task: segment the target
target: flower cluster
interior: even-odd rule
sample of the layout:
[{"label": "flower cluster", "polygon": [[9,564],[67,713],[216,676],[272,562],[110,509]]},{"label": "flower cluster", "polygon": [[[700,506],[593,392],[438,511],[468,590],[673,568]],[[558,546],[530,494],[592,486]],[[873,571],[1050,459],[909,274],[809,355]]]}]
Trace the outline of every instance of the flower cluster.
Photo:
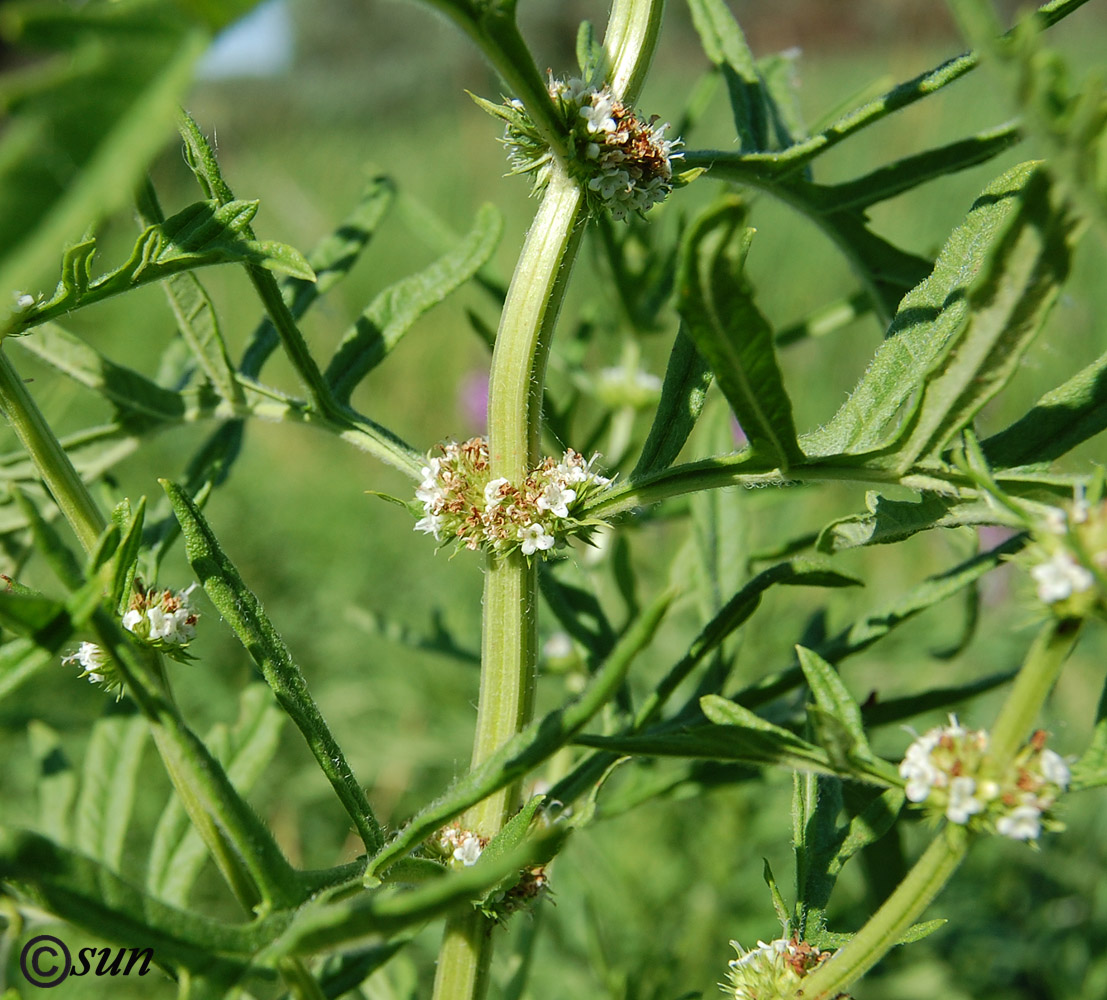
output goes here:
[{"label": "flower cluster", "polygon": [[518,485],[500,477],[491,479],[486,440],[476,437],[463,443],[451,442],[440,447],[441,454],[430,457],[415,497],[422,503],[424,516],[415,524],[415,530],[431,534],[440,542],[452,540],[471,550],[484,548],[504,554],[518,547],[525,556],[544,555],[569,534],[588,530],[591,524],[573,516],[591,492],[610,484],[610,480],[591,469],[596,457],[588,461],[570,448],[558,462],[549,456]]},{"label": "flower cluster", "polygon": [[723,991],[737,1000],[792,1000],[803,978],[830,956],[831,952],[823,952],[794,937],[790,939],[778,939],[768,943],[759,940],[756,948],[747,951],[736,941],[729,942],[738,952],[739,957],[729,962],[728,983],[719,985]]},{"label": "flower cluster", "polygon": [[186,645],[194,636],[198,615],[191,605],[189,597],[197,585],[194,583],[184,590],[175,593],[169,589],[162,591],[146,590],[137,582],[129,607],[122,620],[123,626],[137,636],[158,647],[178,647]]},{"label": "flower cluster", "polygon": [[[608,211],[619,222],[633,213],[640,215],[667,196],[674,184],[672,161],[681,155],[675,151],[682,143],[663,138],[669,123],[658,125],[656,115],[646,120],[615,96],[608,87],[595,87],[576,77],[565,82],[551,77],[548,84],[549,95],[565,125],[570,153],[568,166],[571,174],[581,182],[591,211]],[[512,100],[501,106],[480,102],[484,108],[507,123],[504,141],[514,173],[533,173],[535,192],[542,190],[547,182],[552,154],[519,100]]]},{"label": "flower cluster", "polygon": [[1028,550],[1031,576],[1035,583],[1038,598],[1060,616],[1083,617],[1093,613],[1107,614],[1107,501],[1090,503],[1080,494],[1068,511],[1052,507],[1046,517],[1034,526],[1034,543]]},{"label": "flower cluster", "polygon": [[[146,590],[137,579],[127,612],[123,616],[121,625],[140,639],[176,659],[188,659],[185,648],[194,636],[198,614],[189,602],[196,583],[179,592]],[[76,663],[83,669],[80,676],[109,690],[122,690],[122,678],[102,648],[93,642],[83,641],[75,652],[63,658],[61,663],[68,665]]]},{"label": "flower cluster", "polygon": [[439,833],[437,839],[437,845],[443,854],[465,867],[470,867],[476,863],[487,844],[487,839],[467,830],[462,829],[456,822],[443,828]]},{"label": "flower cluster", "polygon": [[929,808],[944,815],[951,822],[997,833],[1015,840],[1035,841],[1044,829],[1060,828],[1048,813],[1070,782],[1069,768],[1062,757],[1045,746],[1046,732],[1038,730],[1001,775],[990,772],[987,756],[989,739],[987,731],[965,729],[952,714],[948,725],[931,729],[911,743],[899,768],[908,800],[917,803],[926,802]]}]

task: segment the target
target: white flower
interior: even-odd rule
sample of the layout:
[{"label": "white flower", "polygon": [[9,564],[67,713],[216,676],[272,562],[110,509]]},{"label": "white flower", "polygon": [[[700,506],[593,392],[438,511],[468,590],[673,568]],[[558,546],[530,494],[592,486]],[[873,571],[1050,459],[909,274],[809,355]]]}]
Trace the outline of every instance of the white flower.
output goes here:
[{"label": "white flower", "polygon": [[187,604],[167,613],[163,608],[152,607],[147,610],[147,617],[150,623],[150,639],[164,641],[180,645],[188,642],[195,636],[195,623],[189,620],[192,615],[192,609]]},{"label": "white flower", "polygon": [[566,487],[555,481],[548,484],[536,501],[536,505],[539,511],[549,511],[561,518],[567,518],[569,514],[568,505],[576,500],[577,494],[575,490]]},{"label": "white flower", "polygon": [[186,589],[175,593],[171,591],[138,591],[132,599],[130,609],[123,615],[122,624],[129,631],[148,641],[168,643],[174,645],[186,645],[194,636],[198,615],[191,605],[189,597],[198,584],[193,583]]},{"label": "white flower", "polygon": [[1059,787],[1063,790],[1067,788],[1071,777],[1070,771],[1064,759],[1054,751],[1047,749],[1042,749],[1039,759],[1039,767],[1042,775],[1046,781]]},{"label": "white flower", "polygon": [[413,530],[431,534],[435,537],[436,540],[441,540],[439,533],[442,527],[443,519],[440,515],[432,514],[428,513],[416,523]]},{"label": "white flower", "polygon": [[466,834],[462,838],[458,846],[453,852],[453,857],[467,867],[474,865],[482,854],[482,847],[478,838],[472,834]]},{"label": "white flower", "polygon": [[913,802],[922,802],[927,798],[932,787],[938,784],[943,776],[928,760],[912,760],[905,758],[899,768],[899,774],[906,780],[905,793],[908,799]]},{"label": "white flower", "polygon": [[965,776],[954,777],[950,782],[946,815],[951,822],[963,824],[968,822],[969,817],[984,810],[983,804],[974,797],[976,783],[973,778]]},{"label": "white flower", "polygon": [[489,481],[484,490],[484,498],[486,506],[493,507],[500,503],[504,498],[502,488],[511,484],[507,478],[501,477]]},{"label": "white flower", "polygon": [[1089,590],[1094,584],[1094,577],[1087,569],[1080,565],[1070,553],[1064,550],[1057,550],[1049,561],[1033,567],[1030,572],[1037,585],[1037,596],[1044,603],[1050,604],[1067,599],[1073,594]]},{"label": "white flower", "polygon": [[27,293],[23,292],[14,292],[13,296],[15,300],[15,305],[16,311],[25,312],[35,305],[35,301],[34,297]]},{"label": "white flower", "polygon": [[69,665],[75,662],[81,666],[83,673],[90,683],[103,683],[106,679],[104,669],[106,662],[104,651],[95,643],[83,641],[76,652],[62,659],[62,664]]},{"label": "white flower", "polygon": [[531,555],[540,550],[545,551],[551,549],[555,543],[554,535],[547,533],[542,525],[536,523],[526,525],[519,530],[519,536],[522,551],[524,555]]},{"label": "white flower", "polygon": [[123,615],[122,622],[123,627],[129,631],[134,632],[136,628],[143,619],[143,615],[141,611],[136,609],[130,609]]},{"label": "white flower", "polygon": [[1004,836],[1017,840],[1036,840],[1041,833],[1041,812],[1036,806],[1029,804],[1024,804],[1016,807],[1013,811],[999,819],[996,823],[996,831]]}]

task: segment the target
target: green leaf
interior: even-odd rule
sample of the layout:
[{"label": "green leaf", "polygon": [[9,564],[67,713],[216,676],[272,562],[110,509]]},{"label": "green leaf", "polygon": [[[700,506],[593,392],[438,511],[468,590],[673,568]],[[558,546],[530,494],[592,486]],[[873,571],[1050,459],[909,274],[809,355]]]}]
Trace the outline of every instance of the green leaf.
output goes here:
[{"label": "green leaf", "polygon": [[37,507],[23,491],[16,488],[12,490],[15,502],[23,513],[31,529],[35,544],[36,551],[44,556],[55,574],[65,587],[70,590],[75,590],[83,584],[84,578],[81,563],[71,547],[63,541],[51,523],[43,518]]},{"label": "green leaf", "polygon": [[[804,438],[803,445],[808,454],[824,455],[882,450],[895,451],[897,468],[939,448],[1003,385],[1056,293],[1056,285],[1067,266],[1068,252],[1063,224],[1050,206],[1048,182],[1034,164],[1022,164],[1000,177],[977,199],[964,223],[954,231],[936,262],[931,276],[903,299],[885,340],[850,398],[823,429]],[[920,395],[914,420],[905,423],[904,412],[911,399]]]},{"label": "green leaf", "polygon": [[[321,240],[308,255],[308,261],[317,276],[315,282],[285,277],[281,284],[282,296],[294,319],[300,319],[316,300],[336,285],[349,273],[374,235],[379,225],[394,204],[396,192],[392,179],[382,175],[371,178],[353,209],[336,229]],[[258,376],[264,362],[279,344],[279,336],[271,320],[267,317],[258,326],[243,357],[241,369],[244,374],[254,377]]]},{"label": "green leaf", "polygon": [[765,99],[755,62],[739,25],[722,0],[689,0],[693,21],[708,57],[719,69],[727,85],[735,125],[742,150],[746,152],[766,149],[768,145],[768,124]]},{"label": "green leaf", "polygon": [[860,586],[858,579],[831,569],[824,564],[811,560],[795,559],[767,568],[744,585],[703,628],[679,662],[673,666],[639,710],[635,725],[640,728],[656,717],[671,694],[705,656],[717,649],[729,635],[751,617],[759,605],[763,594],[770,586],[778,585],[832,587]]},{"label": "green leaf", "polygon": [[288,922],[286,915],[278,914],[262,925],[232,925],[170,907],[131,886],[99,861],[66,849],[37,834],[10,831],[0,826],[0,878],[19,882],[29,897],[43,909],[92,934],[125,947],[140,945],[153,949],[157,960],[175,968],[184,967],[210,974],[220,970],[240,977],[251,954]]},{"label": "green leaf", "polygon": [[37,775],[36,784],[39,810],[38,827],[45,835],[62,844],[69,843],[73,831],[71,811],[77,784],[76,774],[62,746],[59,734],[47,725],[37,720],[31,720],[27,727],[32,757],[36,763]]},{"label": "green leaf", "polygon": [[205,591],[261,670],[281,705],[297,726],[346,811],[354,822],[369,852],[378,849],[383,841],[383,835],[364,793],[308,690],[303,676],[283,641],[265,614],[255,595],[247,588],[234,566],[225,555],[196,505],[179,486],[163,480],[162,485],[169,497],[185,538],[186,554]]},{"label": "green leaf", "polygon": [[309,280],[315,277],[311,267],[298,251],[284,244],[253,239],[250,224],[258,208],[258,201],[231,201],[222,205],[212,201],[195,203],[163,222],[147,226],[140,235],[127,261],[116,269],[96,277],[92,276],[92,262],[97,242],[91,237],[70,248],[63,257],[61,279],[52,298],[19,313],[19,329],[25,329],[148,283],[161,280],[199,267],[231,263],[247,264]]},{"label": "green leaf", "polygon": [[33,678],[45,668],[57,665],[57,651],[43,647],[28,638],[10,639],[0,646],[0,700]]},{"label": "green leaf", "polygon": [[863,723],[860,709],[833,666],[813,651],[802,646],[797,646],[796,650],[799,662],[817,706],[824,713],[838,722],[847,735],[849,753],[869,758],[873,757]]},{"label": "green leaf", "polygon": [[[186,271],[169,277],[162,285],[168,299],[184,343],[209,380],[223,398],[230,400],[242,400],[242,391],[235,377],[235,371],[220,329],[214,305],[200,281],[193,273]],[[145,226],[163,225],[165,219],[152,185],[148,181],[139,192],[138,211],[140,219]],[[175,380],[167,384],[172,388],[182,388]]]},{"label": "green leaf", "polygon": [[916,501],[892,500],[874,491],[866,491],[867,513],[846,516],[833,521],[820,532],[816,542],[816,549],[827,554],[867,545],[895,543],[919,532],[936,528],[949,528],[967,525],[995,524],[1000,516],[994,504],[979,498],[967,500],[926,492]]},{"label": "green leaf", "polygon": [[[898,465],[903,470],[919,458],[937,453],[971,422],[979,409],[1005,386],[1017,369],[1021,356],[1041,327],[1068,273],[1076,227],[1063,208],[1056,207],[1048,179],[1044,171],[1033,171],[1019,187],[1016,210],[989,251],[979,273],[950,293],[954,299],[964,296],[964,316],[945,338],[937,328],[929,334],[944,341],[925,378],[922,396],[912,420],[910,437],[896,448]],[[945,311],[959,312],[955,305]]]},{"label": "green leaf", "polygon": [[423,809],[370,862],[366,872],[367,879],[372,879],[414,848],[441,826],[483,798],[516,781],[568,743],[619,690],[636,656],[649,644],[674,596],[666,591],[655,599],[625,631],[606,660],[592,676],[586,688],[576,699],[536,719],[481,764],[455,783],[445,794]]},{"label": "green leaf", "polygon": [[745,218],[745,209],[738,199],[730,199],[700,217],[684,239],[679,274],[679,308],[687,333],[714,371],[719,384],[749,440],[754,456],[784,470],[805,458],[796,441],[792,411],[773,349],[771,328],[754,304],[752,294],[741,273],[753,230],[738,231]]},{"label": "green leaf", "polygon": [[576,38],[576,56],[582,79],[589,84],[603,80],[606,75],[607,56],[601,41],[597,36],[594,27],[590,21],[584,19],[579,26]]},{"label": "green leaf", "polygon": [[4,4],[0,32],[7,42],[44,50],[55,55],[33,74],[0,76],[0,103],[11,111],[0,145],[0,285],[5,294],[35,286],[56,257],[59,247],[81,236],[86,227],[122,205],[149,160],[165,143],[179,102],[190,82],[192,65],[206,44],[206,37],[161,0],[140,0],[126,4],[60,5],[27,2]]},{"label": "green leaf", "polygon": [[111,585],[109,593],[109,602],[121,615],[125,610],[130,597],[143,537],[142,531],[145,515],[145,496],[139,500],[132,515],[129,508],[129,503],[125,502],[113,512],[113,519],[119,526],[123,534],[118,548],[113,555]]},{"label": "green leaf", "polygon": [[489,258],[499,240],[502,230],[502,218],[491,205],[484,205],[479,211],[472,230],[457,246],[425,270],[402,280],[378,294],[347,333],[327,368],[326,377],[339,399],[346,400],[363,377],[385,357],[418,318],[470,278]]},{"label": "green leaf", "polygon": [[1009,427],[982,442],[981,446],[990,465],[1000,468],[1035,463],[1051,462],[1076,446],[1101,432],[1107,425],[1107,352],[1062,384],[1043,395],[1025,415]]},{"label": "green leaf", "polygon": [[357,627],[371,635],[414,649],[438,654],[472,664],[480,664],[480,653],[476,650],[466,648],[459,643],[443,621],[440,609],[433,609],[430,629],[424,632],[418,631],[375,611],[352,605],[347,611],[347,619]]},{"label": "green leaf", "polygon": [[676,459],[688,438],[702,410],[714,376],[709,365],[698,352],[695,345],[682,324],[675,339],[666,370],[661,395],[652,425],[635,468],[630,476],[631,480],[668,468]]},{"label": "green leaf", "polygon": [[81,789],[77,804],[75,832],[79,850],[118,872],[123,854],[124,840],[135,800],[139,773],[148,732],[146,721],[125,703],[117,703],[93,727],[82,765]]},{"label": "green leaf", "polygon": [[[249,793],[276,753],[285,716],[273,699],[266,684],[257,683],[249,686],[240,694],[238,719],[232,729],[218,723],[204,740],[224,768],[228,779],[241,794]],[[189,893],[208,857],[207,849],[197,831],[188,824],[188,817],[178,798],[173,797],[160,817],[152,843],[146,878],[146,890],[165,901],[182,907],[187,905]]]}]

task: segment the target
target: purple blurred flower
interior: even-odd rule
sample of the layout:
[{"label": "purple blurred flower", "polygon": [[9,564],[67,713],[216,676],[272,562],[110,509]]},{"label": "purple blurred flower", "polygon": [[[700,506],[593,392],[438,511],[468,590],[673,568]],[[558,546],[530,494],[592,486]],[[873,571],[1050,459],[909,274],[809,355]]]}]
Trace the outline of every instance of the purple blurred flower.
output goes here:
[{"label": "purple blurred flower", "polygon": [[482,434],[486,430],[489,379],[486,371],[473,371],[462,378],[458,391],[458,408],[473,430]]},{"label": "purple blurred flower", "polygon": [[736,417],[732,416],[731,423],[732,435],[736,450],[740,450],[748,445],[748,438]]}]

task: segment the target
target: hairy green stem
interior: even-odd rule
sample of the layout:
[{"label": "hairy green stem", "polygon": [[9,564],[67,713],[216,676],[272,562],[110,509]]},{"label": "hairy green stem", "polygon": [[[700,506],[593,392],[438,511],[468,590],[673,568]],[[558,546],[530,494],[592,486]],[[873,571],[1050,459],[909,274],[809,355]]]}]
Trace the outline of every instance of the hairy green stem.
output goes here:
[{"label": "hairy green stem", "polygon": [[86,553],[91,553],[107,523],[66,453],[28,392],[24,383],[10,363],[5,352],[0,349],[0,409],[23,444],[62,514],[73,530]]},{"label": "hairy green stem", "polygon": [[953,874],[967,851],[970,839],[968,832],[963,827],[948,824],[935,838],[898,887],[860,931],[829,961],[819,967],[803,980],[802,989],[796,994],[804,1000],[832,1000],[873,966],[894,946],[925,909]]},{"label": "hairy green stem", "polygon": [[[503,308],[490,371],[488,414],[489,476],[519,483],[538,462],[545,371],[553,330],[583,230],[584,196],[559,157],[554,160],[538,212],[526,238]],[[485,571],[480,694],[472,766],[479,766],[526,726],[532,714],[537,652],[537,568],[517,551],[505,557],[489,555]],[[492,950],[490,921],[471,911],[460,911],[448,920],[433,991],[435,1000],[479,1000],[486,991]],[[644,78],[657,38],[664,0],[614,0],[605,45],[610,61],[608,80],[630,101]],[[463,826],[487,838],[495,835],[516,807],[519,785],[515,782],[474,805],[462,818]],[[565,145],[551,141],[553,151],[561,153]]]}]

